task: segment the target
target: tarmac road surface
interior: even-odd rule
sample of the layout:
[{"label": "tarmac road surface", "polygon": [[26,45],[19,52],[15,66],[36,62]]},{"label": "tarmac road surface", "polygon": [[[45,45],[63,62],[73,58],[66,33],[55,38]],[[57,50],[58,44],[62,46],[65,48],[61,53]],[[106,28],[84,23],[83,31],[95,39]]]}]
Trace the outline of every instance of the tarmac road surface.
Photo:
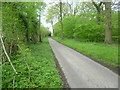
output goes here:
[{"label": "tarmac road surface", "polygon": [[107,68],[94,61],[87,57],[68,47],[61,44],[54,40],[50,38],[49,37],[49,42],[55,55],[55,56],[57,59],[64,73],[66,78],[67,78],[67,81],[71,88],[118,88],[118,75],[113,72]]}]

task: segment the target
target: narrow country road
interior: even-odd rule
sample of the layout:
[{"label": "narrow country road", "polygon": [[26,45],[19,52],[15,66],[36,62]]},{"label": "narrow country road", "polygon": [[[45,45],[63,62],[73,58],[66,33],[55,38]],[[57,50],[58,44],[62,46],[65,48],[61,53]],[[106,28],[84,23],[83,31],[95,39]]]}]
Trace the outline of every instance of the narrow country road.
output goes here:
[{"label": "narrow country road", "polygon": [[68,47],[61,44],[54,40],[50,38],[49,37],[49,42],[56,57],[66,77],[69,85],[70,85],[71,88],[118,88],[118,75],[113,72],[105,67],[101,65],[100,64],[95,62],[89,58],[83,55]]}]

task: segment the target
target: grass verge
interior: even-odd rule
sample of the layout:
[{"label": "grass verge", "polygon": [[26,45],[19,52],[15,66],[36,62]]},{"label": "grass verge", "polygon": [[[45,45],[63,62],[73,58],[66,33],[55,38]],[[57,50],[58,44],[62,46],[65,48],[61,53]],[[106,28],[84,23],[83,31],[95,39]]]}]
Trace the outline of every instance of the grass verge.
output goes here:
[{"label": "grass verge", "polygon": [[63,40],[57,37],[54,37],[52,38],[63,44],[74,49],[79,52],[87,56],[89,56],[89,57],[98,61],[106,64],[111,66],[115,68],[115,67],[119,67],[120,65],[119,63],[118,65],[118,47],[116,46],[108,45],[103,43],[89,42],[82,42],[75,40],[69,39],[65,39]]},{"label": "grass verge", "polygon": [[9,63],[10,62],[5,62],[2,66],[2,88],[62,88],[63,86],[62,80],[61,79],[56,68],[55,62],[54,61],[54,57],[52,53],[51,48],[49,45],[47,38],[45,39],[44,39],[42,43],[25,45],[26,44],[19,44],[20,49],[17,55],[12,58],[13,65],[14,65],[18,73],[18,75],[15,75]]}]

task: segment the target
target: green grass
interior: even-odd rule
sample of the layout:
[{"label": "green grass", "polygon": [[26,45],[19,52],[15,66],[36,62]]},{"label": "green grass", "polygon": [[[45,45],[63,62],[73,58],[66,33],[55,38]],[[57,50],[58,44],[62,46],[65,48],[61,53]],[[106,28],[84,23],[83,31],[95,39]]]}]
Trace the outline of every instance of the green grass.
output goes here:
[{"label": "green grass", "polygon": [[82,42],[75,40],[69,39],[65,39],[63,40],[57,37],[54,37],[54,39],[65,45],[70,47],[83,54],[87,56],[91,57],[91,58],[96,60],[107,64],[113,67],[117,67],[119,66],[118,63],[118,47],[116,46],[108,45],[103,43],[89,42]]},{"label": "green grass", "polygon": [[[43,43],[33,44],[23,45],[25,44],[20,44],[21,50],[19,51],[17,56],[11,59],[19,58],[16,60],[12,60],[13,64],[14,65],[16,69],[19,74],[15,76],[13,71],[9,63],[7,61],[6,63],[2,65],[2,81],[3,79],[2,86],[4,88],[62,88],[63,86],[62,80],[61,79],[56,68],[55,62],[54,61],[54,57],[53,55],[47,39],[45,39],[44,38]],[[14,81],[14,85],[13,83]]]}]

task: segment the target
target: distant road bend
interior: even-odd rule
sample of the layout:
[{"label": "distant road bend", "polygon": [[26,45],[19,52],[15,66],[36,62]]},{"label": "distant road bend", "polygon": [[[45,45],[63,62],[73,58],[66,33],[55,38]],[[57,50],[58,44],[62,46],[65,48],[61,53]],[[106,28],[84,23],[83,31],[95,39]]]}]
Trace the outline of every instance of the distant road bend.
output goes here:
[{"label": "distant road bend", "polygon": [[49,42],[56,57],[66,77],[69,85],[70,85],[71,88],[118,88],[118,75],[113,72],[107,68],[94,61],[87,57],[68,47],[61,44],[54,40],[50,38],[49,37]]}]

